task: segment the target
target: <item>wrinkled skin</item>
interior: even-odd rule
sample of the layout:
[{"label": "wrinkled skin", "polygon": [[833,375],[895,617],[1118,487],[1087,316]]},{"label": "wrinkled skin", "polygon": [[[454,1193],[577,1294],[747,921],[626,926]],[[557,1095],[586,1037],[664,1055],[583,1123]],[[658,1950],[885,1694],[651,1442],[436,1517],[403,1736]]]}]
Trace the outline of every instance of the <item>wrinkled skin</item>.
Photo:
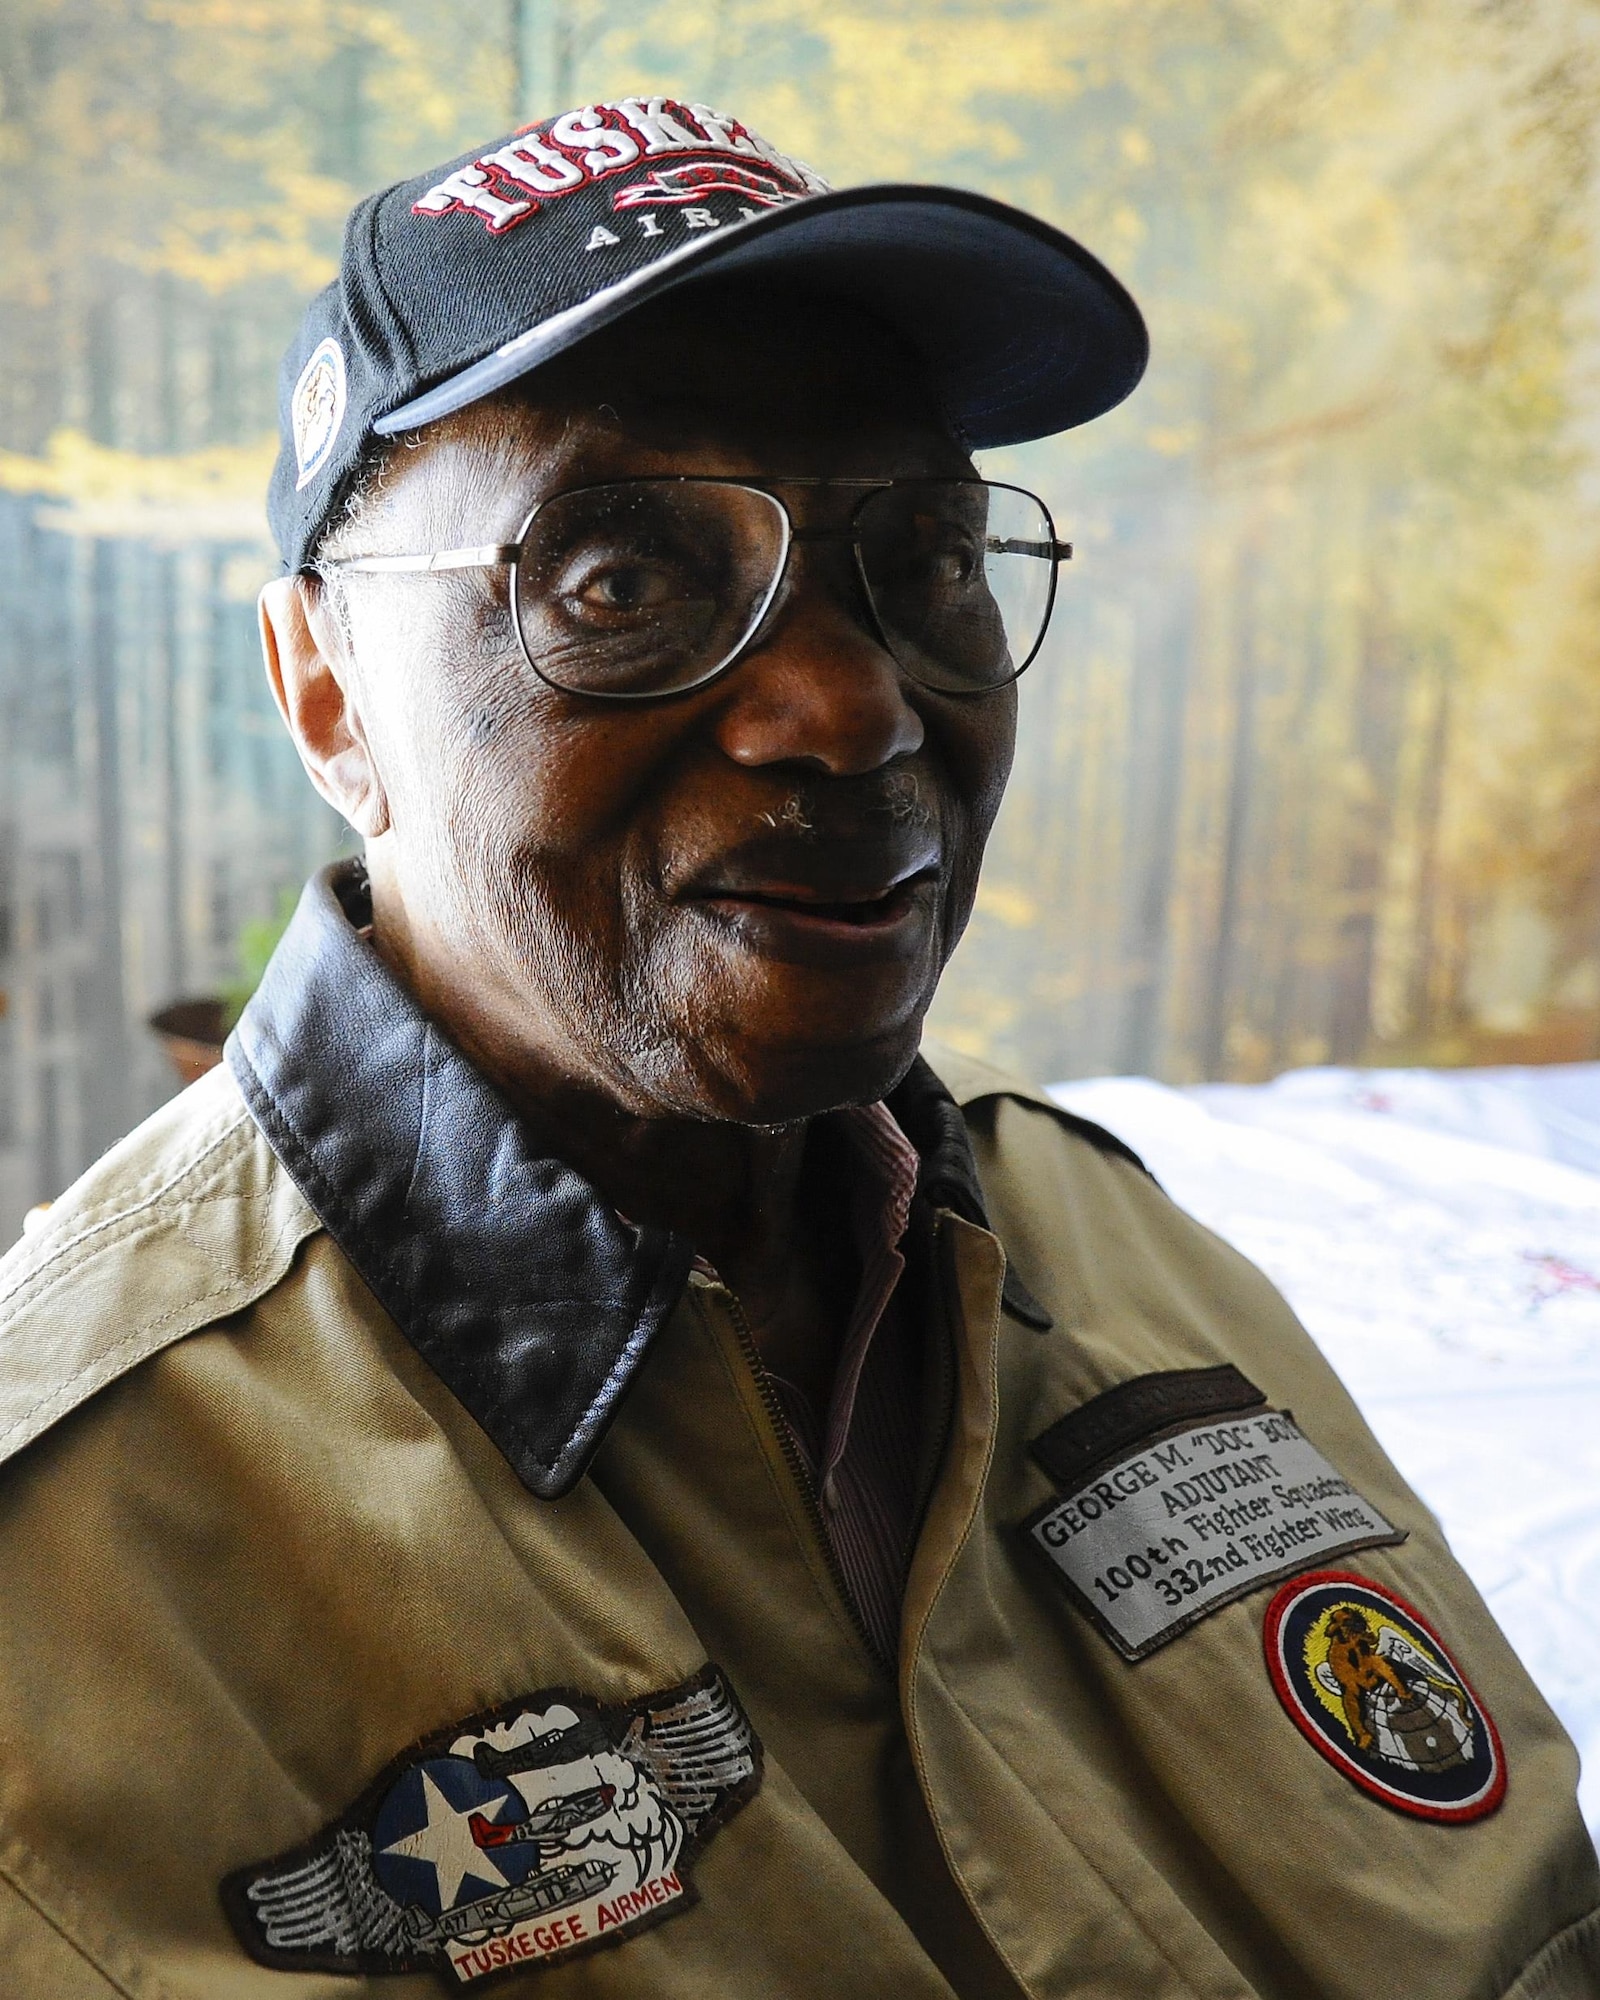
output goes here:
[{"label": "wrinkled skin", "polygon": [[[626,1214],[684,1230],[741,1293],[768,1357],[813,1390],[824,1388],[832,1359],[816,1328],[834,1324],[853,1283],[829,1175],[805,1171],[807,1121],[832,1108],[879,1099],[909,1067],[940,972],[969,918],[985,840],[1010,769],[1013,692],[956,700],[914,686],[868,629],[845,543],[795,545],[781,598],[741,662],[710,687],[657,704],[607,705],[552,689],[527,668],[510,625],[505,570],[342,579],[342,604],[314,578],[284,579],[263,593],[263,631],[273,688],[314,783],[366,839],[379,949],[426,1009]],[[872,324],[815,303],[798,311],[723,293],[634,318],[521,387],[430,427],[395,456],[376,494],[330,545],[337,555],[411,552],[510,541],[539,497],[588,479],[660,471],[844,477],[970,471],[970,461],[934,415],[914,357]],[[784,495],[801,527],[840,522],[851,498],[792,489]]]}]

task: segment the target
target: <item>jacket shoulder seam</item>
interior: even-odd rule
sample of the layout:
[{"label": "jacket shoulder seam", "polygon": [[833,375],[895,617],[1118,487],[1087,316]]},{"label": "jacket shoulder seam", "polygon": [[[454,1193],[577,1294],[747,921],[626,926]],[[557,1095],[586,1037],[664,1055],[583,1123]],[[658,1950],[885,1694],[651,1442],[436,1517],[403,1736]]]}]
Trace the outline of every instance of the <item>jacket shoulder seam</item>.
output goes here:
[{"label": "jacket shoulder seam", "polygon": [[[1053,1117],[1056,1123],[1104,1154],[1120,1158],[1154,1183],[1155,1178],[1141,1157],[1128,1144],[1106,1128],[1056,1103],[1046,1092],[977,1058],[963,1056],[958,1050],[946,1050],[936,1040],[924,1045],[921,1055],[966,1117],[973,1107],[1001,1097]],[[951,1058],[948,1066],[966,1068],[967,1081],[950,1082],[940,1064],[943,1056]],[[971,1072],[982,1072],[975,1079]]]},{"label": "jacket shoulder seam", "polygon": [[[200,1294],[191,1293],[137,1323],[19,1411],[0,1430],[0,1464],[49,1430],[61,1418],[162,1349],[266,1295],[283,1275],[284,1253],[318,1226],[310,1208],[282,1220],[251,1270],[231,1271],[206,1244],[189,1241],[218,1272],[220,1282]],[[42,1265],[26,1272],[7,1297],[15,1303],[31,1284],[34,1288],[0,1320],[0,1354],[54,1294],[93,1261],[138,1238],[142,1222],[162,1199],[185,1189],[191,1198],[204,1198],[226,1174],[234,1148],[228,1144],[252,1123],[246,1110],[208,1143],[202,1153],[160,1179],[143,1197],[66,1240]],[[68,1259],[68,1253],[86,1243],[93,1245],[86,1257]],[[308,1214],[314,1227],[301,1227]]]},{"label": "jacket shoulder seam", "polygon": [[1146,1179],[1159,1186],[1154,1175],[1140,1155],[1122,1139],[1108,1129],[1056,1103],[1044,1094],[1022,1085],[1011,1085],[1001,1082],[965,1099],[961,1104],[963,1114],[978,1104],[1003,1098],[1045,1115],[1098,1152],[1118,1159],[1134,1168]]},{"label": "jacket shoulder seam", "polygon": [[122,1225],[133,1223],[186,1182],[197,1178],[199,1187],[215,1177],[221,1164],[215,1157],[252,1122],[247,1108],[242,1106],[238,1114],[199,1151],[176,1167],[157,1167],[133,1183],[107,1213],[90,1210],[99,1216],[53,1247],[39,1263],[26,1266],[8,1288],[0,1292],[0,1334],[15,1315],[5,1310],[33,1285],[41,1295],[78,1268],[76,1262],[63,1271],[62,1262],[83,1246],[92,1243],[91,1256],[99,1255],[109,1245],[93,1242]]}]

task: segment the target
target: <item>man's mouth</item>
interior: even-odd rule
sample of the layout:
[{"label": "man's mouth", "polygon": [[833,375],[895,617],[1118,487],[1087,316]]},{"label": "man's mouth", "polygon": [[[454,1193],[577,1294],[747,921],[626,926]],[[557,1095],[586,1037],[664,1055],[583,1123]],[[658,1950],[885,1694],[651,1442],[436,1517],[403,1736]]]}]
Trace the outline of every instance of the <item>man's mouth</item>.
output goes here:
[{"label": "man's mouth", "polygon": [[904,958],[917,955],[936,919],[941,869],[936,845],[918,842],[915,850],[865,867],[860,854],[805,852],[741,856],[706,874],[685,891],[685,899],[714,917],[761,955],[790,962],[846,966],[881,957]]},{"label": "man's mouth", "polygon": [[934,879],[936,871],[929,869],[905,879],[880,892],[848,897],[826,897],[809,890],[785,886],[765,888],[749,887],[703,892],[699,900],[728,907],[748,905],[786,912],[804,922],[848,925],[861,929],[892,925],[908,913],[918,899],[919,885]]},{"label": "man's mouth", "polygon": [[891,815],[856,804],[847,815],[837,800],[811,803],[800,829],[769,821],[772,830],[740,841],[686,874],[669,890],[672,900],[704,913],[745,950],[765,959],[844,971],[882,961],[911,961],[924,955],[939,928],[944,865],[943,843],[933,813]]}]

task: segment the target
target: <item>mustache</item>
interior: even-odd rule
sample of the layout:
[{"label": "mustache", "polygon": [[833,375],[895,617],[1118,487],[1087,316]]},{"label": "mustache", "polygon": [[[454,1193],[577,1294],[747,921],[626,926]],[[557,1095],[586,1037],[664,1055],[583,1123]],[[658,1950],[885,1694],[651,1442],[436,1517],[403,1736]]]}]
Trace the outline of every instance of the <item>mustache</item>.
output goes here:
[{"label": "mustache", "polygon": [[938,826],[938,815],[915,772],[903,771],[864,781],[834,780],[794,788],[779,806],[757,813],[758,822],[775,834],[799,838],[849,837],[847,825],[858,839],[869,827],[878,828],[888,825],[905,832],[930,831]]},{"label": "mustache", "polygon": [[873,898],[911,877],[934,873],[942,864],[941,816],[937,798],[910,773],[891,773],[867,779],[826,779],[794,785],[775,805],[757,812],[752,832],[692,866],[672,886],[672,893],[690,895],[791,886],[829,899]]}]

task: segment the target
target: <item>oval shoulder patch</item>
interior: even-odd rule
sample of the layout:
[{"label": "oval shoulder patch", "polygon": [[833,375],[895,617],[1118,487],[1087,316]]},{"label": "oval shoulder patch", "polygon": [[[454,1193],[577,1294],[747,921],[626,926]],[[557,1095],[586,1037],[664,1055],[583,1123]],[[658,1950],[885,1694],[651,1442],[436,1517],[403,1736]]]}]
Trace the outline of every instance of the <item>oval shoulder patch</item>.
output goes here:
[{"label": "oval shoulder patch", "polygon": [[1399,1811],[1435,1822],[1464,1823],[1490,1815],[1503,1800],[1507,1781],[1503,1748],[1495,1725],[1441,1639],[1425,1619],[1394,1592],[1352,1572],[1325,1571],[1297,1576],[1278,1591],[1268,1607],[1263,1634],[1267,1665],[1282,1704],[1300,1731],[1329,1762],[1360,1789]]}]

